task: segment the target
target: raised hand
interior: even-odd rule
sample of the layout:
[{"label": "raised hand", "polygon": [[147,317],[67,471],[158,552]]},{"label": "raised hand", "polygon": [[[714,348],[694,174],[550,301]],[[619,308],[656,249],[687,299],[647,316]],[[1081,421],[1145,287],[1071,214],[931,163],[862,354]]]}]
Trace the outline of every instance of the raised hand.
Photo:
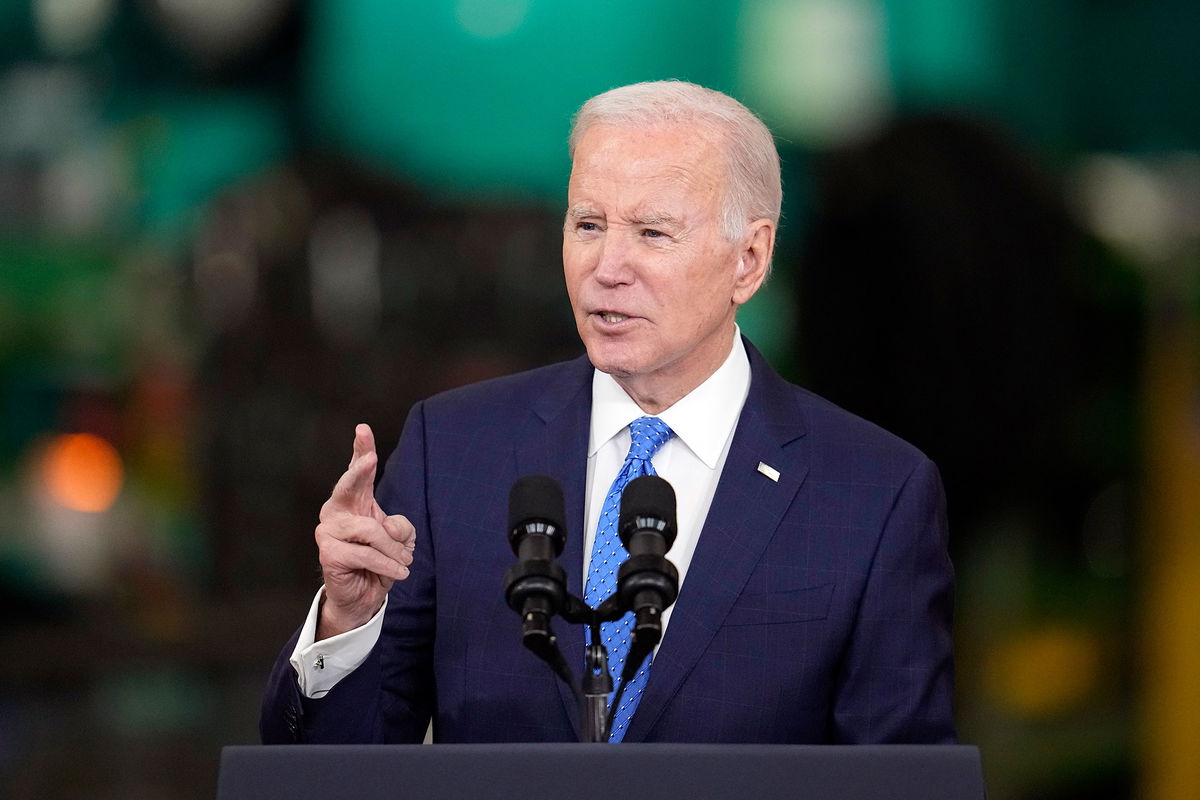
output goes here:
[{"label": "raised hand", "polygon": [[394,582],[408,577],[415,541],[415,528],[403,515],[387,516],[374,500],[374,482],[378,460],[373,433],[367,424],[356,426],[352,459],[321,510],[315,537],[324,578],[325,590],[316,636],[320,640],[351,630],[367,622],[379,609]]}]

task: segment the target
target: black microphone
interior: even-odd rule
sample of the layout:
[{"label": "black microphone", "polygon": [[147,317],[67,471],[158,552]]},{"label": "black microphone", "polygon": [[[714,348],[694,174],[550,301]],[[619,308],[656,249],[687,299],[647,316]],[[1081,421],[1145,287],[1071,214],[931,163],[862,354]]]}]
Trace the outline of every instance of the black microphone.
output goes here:
[{"label": "black microphone", "polygon": [[505,575],[505,595],[508,605],[522,616],[524,645],[538,654],[548,653],[556,644],[549,626],[551,617],[558,612],[566,597],[566,575],[555,560],[561,553],[565,544],[564,501],[561,487],[554,479],[543,475],[529,475],[518,479],[510,490],[508,536],[510,545],[519,560]]},{"label": "black microphone", "polygon": [[618,570],[618,593],[622,608],[634,612],[633,640],[624,672],[630,680],[643,659],[662,638],[661,614],[676,600],[678,592],[678,574],[676,568],[664,557],[676,537],[676,498],[672,487],[667,481],[655,475],[646,475],[635,479],[629,483],[622,494],[618,530],[620,538],[630,556]]}]

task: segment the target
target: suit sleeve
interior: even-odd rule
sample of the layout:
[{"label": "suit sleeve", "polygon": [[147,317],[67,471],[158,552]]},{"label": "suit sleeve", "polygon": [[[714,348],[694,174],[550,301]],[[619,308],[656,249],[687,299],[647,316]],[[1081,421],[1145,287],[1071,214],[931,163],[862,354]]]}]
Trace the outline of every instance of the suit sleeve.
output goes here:
[{"label": "suit sleeve", "polygon": [[395,583],[389,595],[381,637],[364,662],[319,699],[303,698],[289,660],[299,632],[288,642],[274,664],[264,696],[260,719],[260,732],[264,744],[295,743],[345,744],[356,743],[417,743],[423,739],[434,709],[433,654],[435,621],[434,600],[435,592],[433,547],[426,496],[426,447],[423,404],[416,404],[408,417],[398,446],[389,459],[376,493],[379,504],[387,514],[404,514],[416,528],[417,538],[409,579]]},{"label": "suit sleeve", "polygon": [[852,633],[837,681],[833,720],[833,737],[836,743],[952,743],[956,741],[953,713],[953,570],[948,553],[944,494],[937,468],[924,457],[899,491],[879,537]]}]

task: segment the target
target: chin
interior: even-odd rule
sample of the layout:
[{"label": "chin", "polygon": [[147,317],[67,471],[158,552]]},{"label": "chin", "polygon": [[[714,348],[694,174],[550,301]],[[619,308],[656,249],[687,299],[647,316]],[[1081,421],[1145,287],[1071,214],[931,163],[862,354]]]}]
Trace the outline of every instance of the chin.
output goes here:
[{"label": "chin", "polygon": [[589,359],[594,367],[598,370],[607,374],[615,378],[627,378],[636,374],[636,370],[623,363],[593,358],[589,354]]},{"label": "chin", "polygon": [[626,352],[619,352],[625,348],[606,347],[592,343],[585,343],[590,361],[595,368],[616,378],[625,378],[637,374],[636,359]]}]

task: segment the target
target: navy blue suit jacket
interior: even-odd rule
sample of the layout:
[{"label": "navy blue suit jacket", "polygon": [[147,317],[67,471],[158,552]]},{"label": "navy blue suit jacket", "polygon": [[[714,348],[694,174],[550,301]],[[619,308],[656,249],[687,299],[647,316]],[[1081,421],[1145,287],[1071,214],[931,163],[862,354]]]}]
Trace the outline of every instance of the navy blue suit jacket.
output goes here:
[{"label": "navy blue suit jacket", "polygon": [[[780,378],[747,341],[753,379],[694,557],[625,741],[815,743],[952,743],[952,584],[940,477],[931,461],[905,442]],[[265,743],[420,742],[432,717],[437,742],[577,741],[580,715],[569,690],[520,643],[520,620],[503,599],[502,577],[515,560],[505,536],[508,491],[519,476],[542,472],[560,481],[566,499],[568,538],[561,560],[572,593],[582,594],[584,499],[593,367],[582,358],[441,394],[414,406],[376,494],[386,512],[405,514],[416,527],[418,540],[410,577],[391,590],[381,639],[365,663],[319,700],[302,699],[287,659],[295,640],[288,643],[275,666],[263,704],[261,730]],[[583,628],[554,621],[560,644],[578,675],[583,659]],[[760,461],[779,471],[778,482],[758,471]]]}]

